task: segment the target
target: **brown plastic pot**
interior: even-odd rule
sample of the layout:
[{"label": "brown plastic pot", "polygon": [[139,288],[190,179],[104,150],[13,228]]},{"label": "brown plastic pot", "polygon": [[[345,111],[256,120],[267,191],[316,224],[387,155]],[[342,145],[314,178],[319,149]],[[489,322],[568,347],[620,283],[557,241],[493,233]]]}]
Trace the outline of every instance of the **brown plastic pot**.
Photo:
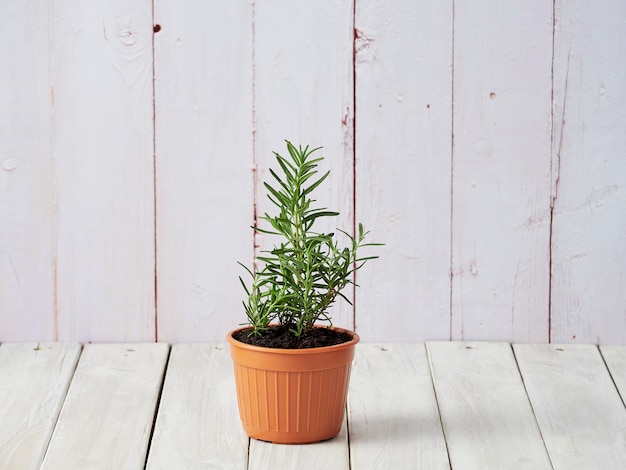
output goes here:
[{"label": "brown plastic pot", "polygon": [[233,361],[240,417],[245,431],[251,438],[283,444],[299,444],[317,442],[335,437],[339,433],[344,416],[351,366],[359,336],[352,331],[333,327],[334,330],[350,334],[353,339],[345,343],[327,347],[304,349],[282,349],[253,346],[235,340],[232,335],[243,328],[231,331],[227,336]]}]

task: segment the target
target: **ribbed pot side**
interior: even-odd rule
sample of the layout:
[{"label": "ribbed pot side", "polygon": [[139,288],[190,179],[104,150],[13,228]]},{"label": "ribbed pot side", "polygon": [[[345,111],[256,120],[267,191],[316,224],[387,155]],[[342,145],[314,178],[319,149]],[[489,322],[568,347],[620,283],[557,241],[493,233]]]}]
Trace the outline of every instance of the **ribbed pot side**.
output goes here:
[{"label": "ribbed pot side", "polygon": [[338,328],[332,328],[338,331],[348,333],[354,338],[350,341],[339,345],[308,349],[275,349],[248,345],[235,340],[232,336],[237,330],[231,331],[227,336],[233,360],[240,416],[245,431],[251,438],[283,444],[297,444],[317,442],[335,437],[340,430],[344,416],[351,366],[359,337],[355,332]]}]

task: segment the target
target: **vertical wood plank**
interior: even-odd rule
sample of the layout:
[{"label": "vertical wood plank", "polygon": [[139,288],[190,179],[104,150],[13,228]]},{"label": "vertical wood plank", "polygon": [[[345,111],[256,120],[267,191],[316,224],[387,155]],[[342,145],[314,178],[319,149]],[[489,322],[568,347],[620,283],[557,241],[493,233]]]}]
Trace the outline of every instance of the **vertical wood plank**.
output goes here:
[{"label": "vertical wood plank", "polygon": [[61,343],[43,343],[9,344],[5,343],[0,348],[0,427],[0,468],[25,470],[39,469],[79,357],[81,348],[79,344]]},{"label": "vertical wood plank", "polygon": [[551,464],[514,358],[510,345],[506,343],[435,343],[427,343],[432,373],[452,468],[460,469],[515,468],[552,469]]},{"label": "vertical wood plank", "polygon": [[357,347],[357,352],[351,378],[349,397],[350,460],[352,468],[435,469],[446,469],[450,467],[424,344],[413,345],[403,344],[386,345],[362,344]]},{"label": "vertical wood plank", "polygon": [[227,332],[246,318],[240,302],[244,295],[237,277],[243,274],[236,261],[247,262],[253,255],[253,234],[250,228],[253,222],[252,83],[252,7],[248,0],[175,3],[157,0],[155,4],[155,22],[162,28],[155,36],[157,240],[158,276],[158,339],[166,341],[223,341]]},{"label": "vertical wood plank", "polygon": [[[421,341],[434,338],[448,339],[450,334],[450,199],[451,171],[452,1],[439,2],[413,1],[390,2],[357,0],[355,25],[356,111],[356,199],[357,219],[372,231],[370,240],[387,244],[374,250],[380,257],[357,274],[361,288],[357,290],[357,322],[359,333],[371,341]],[[393,321],[379,322],[381,311],[393,314]]]},{"label": "vertical wood plank", "polygon": [[626,347],[622,346],[601,346],[600,350],[609,370],[611,377],[617,388],[624,403],[626,404]]},{"label": "vertical wood plank", "polygon": [[239,419],[232,361],[227,347],[223,344],[177,344],[172,347],[147,465],[147,469],[153,470],[216,468],[247,469],[249,439],[244,432]]},{"label": "vertical wood plank", "polygon": [[582,1],[556,1],[556,14],[554,76],[554,125],[553,154],[555,179],[552,198],[554,202],[552,249],[552,339],[556,342],[590,342],[596,344],[626,344],[626,202],[625,182],[626,178],[626,135],[623,124],[626,120],[626,64],[624,60],[626,3],[616,0],[604,0],[592,4]]},{"label": "vertical wood plank", "polygon": [[492,0],[480,3],[456,2],[454,14],[454,108],[453,230],[452,339],[490,339],[526,341],[544,341],[548,340],[550,215],[550,188],[552,3],[541,0],[512,4]]},{"label": "vertical wood plank", "polygon": [[250,441],[249,470],[272,470],[278,468],[306,470],[328,469],[337,470],[348,470],[355,467],[350,465],[348,447],[348,434],[345,418],[340,433],[333,439],[317,443],[301,445],[288,445],[274,444],[252,439]]},{"label": "vertical wood plank", "polygon": [[529,397],[555,470],[602,468],[626,468],[626,410],[604,364],[596,346],[588,345],[540,345],[516,344],[514,349]]},{"label": "vertical wood plank", "polygon": [[148,0],[130,3],[121,0],[102,3],[87,3],[74,0],[62,0],[54,3],[52,18],[53,47],[50,51],[53,70],[54,124],[52,154],[57,196],[53,204],[57,216],[55,289],[58,306],[58,331],[60,339],[82,341],[139,341],[154,340],[154,276],[152,58],[152,3]]},{"label": "vertical wood plank", "polygon": [[123,344],[86,344],[78,365],[41,468],[46,470],[76,468],[98,468],[104,464],[107,468],[124,469],[143,469],[158,398],[169,351],[168,344],[127,343]]},{"label": "vertical wood plank", "polygon": [[[353,112],[352,27],[353,5],[351,0],[339,0],[331,2],[294,2],[287,0],[271,0],[254,3],[254,44],[255,154],[257,179],[255,201],[257,217],[261,217],[267,212],[277,214],[267,197],[262,182],[271,180],[268,168],[276,168],[274,150],[284,156],[288,155],[284,139],[290,140],[294,145],[324,147],[318,154],[326,158],[319,169],[321,173],[330,170],[332,174],[316,192],[317,205],[341,212],[340,217],[327,220],[325,224],[320,223],[319,230],[334,232],[340,238],[337,227],[351,233],[353,224]],[[334,325],[353,328],[353,315],[351,306],[340,299],[332,309]],[[258,234],[255,241],[261,250],[271,249],[278,238]],[[352,298],[351,292],[346,292],[347,297]],[[259,225],[267,227],[262,220]]]},{"label": "vertical wood plank", "polygon": [[15,0],[0,2],[0,41],[3,45],[0,51],[0,341],[55,340],[53,267],[54,223],[55,219],[54,202],[53,166],[50,156],[52,113],[52,98],[50,84],[51,44],[49,18],[51,7],[47,1],[25,2]]}]

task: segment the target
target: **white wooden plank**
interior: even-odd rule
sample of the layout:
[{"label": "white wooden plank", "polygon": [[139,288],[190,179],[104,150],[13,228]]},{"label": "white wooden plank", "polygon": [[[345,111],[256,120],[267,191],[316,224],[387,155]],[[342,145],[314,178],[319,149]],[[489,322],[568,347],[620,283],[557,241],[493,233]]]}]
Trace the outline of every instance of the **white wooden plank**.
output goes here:
[{"label": "white wooden plank", "polygon": [[450,467],[424,345],[397,344],[389,345],[365,344],[358,346],[352,374],[348,401],[350,438],[350,456],[352,469],[374,468],[413,469],[417,468],[432,469],[446,469]]},{"label": "white wooden plank", "polygon": [[[317,155],[326,157],[320,169],[321,173],[330,170],[332,174],[316,192],[317,205],[340,212],[341,216],[320,222],[319,231],[332,231],[341,239],[337,227],[351,233],[353,225],[353,47],[353,5],[351,0],[338,0],[330,2],[295,2],[288,0],[269,0],[254,3],[254,76],[255,158],[257,180],[255,194],[255,212],[258,219],[268,212],[275,215],[276,211],[267,198],[262,182],[272,180],[267,168],[277,168],[273,151],[288,156],[284,140],[288,139],[295,145],[323,147]],[[332,309],[335,325],[353,329],[353,311],[350,305],[340,299]],[[278,238],[258,234],[255,242],[261,250],[270,249]],[[352,292],[347,288],[345,295],[352,299]]]},{"label": "white wooden plank", "polygon": [[0,313],[0,341],[14,341],[55,340],[53,266],[53,232],[55,216],[52,202],[54,198],[53,165],[50,156],[51,117],[50,60],[50,37],[49,22],[51,3],[43,0],[28,2],[14,0],[0,2],[0,76]]},{"label": "white wooden plank", "polygon": [[51,147],[57,196],[48,203],[57,212],[55,276],[53,282],[58,300],[58,339],[85,341],[154,341],[155,314],[154,309],[153,133],[152,72],[152,1],[146,0],[131,3],[117,0],[101,4],[71,0],[55,1],[50,19],[54,46],[50,49],[54,99],[54,128]]},{"label": "white wooden plank", "polygon": [[31,343],[9,344],[5,343],[0,346],[0,438],[0,468],[25,470],[39,469],[79,357],[81,348],[79,344],[61,343]]},{"label": "white wooden plank", "polygon": [[237,277],[244,273],[236,261],[249,262],[253,252],[253,225],[252,30],[252,1],[175,2],[155,0],[155,22],[162,28],[155,36],[156,175],[157,189],[158,291],[159,341],[223,341],[226,333],[246,318],[241,303],[243,291]]},{"label": "white wooden plank", "polygon": [[221,344],[179,344],[172,347],[163,390],[147,463],[147,469],[211,469],[215,468],[246,469],[248,457],[248,438],[241,425],[238,412],[232,361],[227,346]]},{"label": "white wooden plank", "polygon": [[541,0],[512,3],[490,0],[481,2],[459,2],[454,5],[454,143],[452,249],[452,339],[487,340],[548,341],[550,213],[551,113],[552,3]]},{"label": "white wooden plank", "polygon": [[427,344],[436,392],[452,468],[457,469],[519,468],[538,469],[552,469],[551,464],[514,358],[510,345],[505,343],[435,343]]},{"label": "white wooden plank", "polygon": [[274,444],[253,439],[250,440],[249,470],[271,470],[279,468],[284,469],[313,470],[325,469],[334,470],[346,470],[359,467],[350,466],[348,447],[348,434],[345,418],[340,433],[334,438],[323,442],[301,445],[288,445]]},{"label": "white wooden plank", "polygon": [[143,469],[145,463],[147,448],[169,350],[169,345],[161,343],[119,344],[90,344],[85,346],[42,465],[44,470],[77,468]]},{"label": "white wooden plank", "polygon": [[588,345],[528,345],[518,344],[514,349],[525,384],[555,470],[611,469],[626,468],[626,410],[604,364],[596,346]]},{"label": "white wooden plank", "polygon": [[623,402],[626,404],[626,347],[622,346],[601,346],[600,349],[605,362],[608,368],[612,378],[621,396]]},{"label": "white wooden plank", "polygon": [[626,179],[626,135],[623,124],[626,120],[626,63],[624,59],[626,44],[626,3],[619,0],[604,0],[592,3],[577,1],[556,1],[555,57],[554,62],[554,123],[553,154],[555,179],[552,197],[554,202],[552,249],[552,342],[587,342],[595,344],[626,344],[626,203],[624,186]]},{"label": "white wooden plank", "polygon": [[[357,274],[358,282],[356,310],[358,332],[369,341],[422,341],[426,339],[450,339],[450,243],[452,84],[452,1],[435,2],[403,0],[391,2],[377,1],[357,1],[355,22],[356,118],[356,218],[371,230],[371,240],[387,244],[370,252],[381,256]],[[394,321],[379,321],[381,312],[393,312]]]}]

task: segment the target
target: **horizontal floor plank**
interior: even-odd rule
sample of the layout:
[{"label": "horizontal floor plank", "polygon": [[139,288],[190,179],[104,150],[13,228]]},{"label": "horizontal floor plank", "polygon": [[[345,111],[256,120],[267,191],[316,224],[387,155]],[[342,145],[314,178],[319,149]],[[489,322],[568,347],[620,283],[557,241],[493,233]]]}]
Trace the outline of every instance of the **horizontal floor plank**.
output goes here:
[{"label": "horizontal floor plank", "polygon": [[417,468],[440,469],[449,469],[448,459],[424,345],[399,344],[391,345],[358,344],[348,397],[351,468],[378,468],[411,469]]},{"label": "horizontal floor plank", "polygon": [[39,468],[64,400],[81,351],[81,346],[76,343],[29,343],[15,344],[5,343],[0,346],[0,468],[26,470]]},{"label": "horizontal floor plank", "polygon": [[511,347],[508,343],[458,343],[435,342],[427,344],[435,388],[452,466],[455,470],[470,469],[511,469],[515,468],[542,469],[551,469],[551,465],[519,373]]},{"label": "horizontal floor plank", "polygon": [[226,344],[179,344],[172,347],[147,466],[148,470],[193,469],[246,469],[248,460],[248,438],[243,429],[239,419],[232,361]]},{"label": "horizontal floor plank", "polygon": [[626,469],[626,411],[596,346],[575,344],[563,345],[542,345],[516,344],[514,349],[525,384],[555,470]]},{"label": "horizontal floor plank", "polygon": [[90,344],[85,346],[43,462],[42,470],[55,470],[99,468],[124,469],[143,469],[155,412],[170,346],[162,343],[144,344]]}]

